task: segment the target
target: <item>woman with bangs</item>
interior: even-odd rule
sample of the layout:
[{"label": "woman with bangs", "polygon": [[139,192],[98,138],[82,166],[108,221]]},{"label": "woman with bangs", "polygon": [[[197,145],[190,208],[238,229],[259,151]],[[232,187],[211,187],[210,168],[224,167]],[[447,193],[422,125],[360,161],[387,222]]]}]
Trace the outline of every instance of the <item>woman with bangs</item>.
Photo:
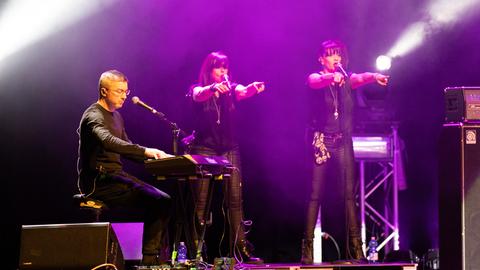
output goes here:
[{"label": "woman with bangs", "polygon": [[310,154],[312,158],[312,178],[310,194],[308,201],[301,260],[302,264],[313,264],[313,245],[314,231],[320,206],[322,206],[322,228],[346,247],[338,253],[339,259],[346,259],[350,262],[360,261],[364,259],[357,211],[355,203],[355,167],[352,137],[353,121],[352,117],[354,102],[351,90],[370,83],[377,83],[386,87],[389,77],[382,74],[369,72],[361,73],[347,73],[348,59],[346,47],[342,42],[335,40],[326,40],[321,45],[318,60],[322,67],[320,71],[311,73],[307,79],[309,99],[310,116],[308,129],[312,137],[312,150]]},{"label": "woman with bangs", "polygon": [[[241,262],[250,263],[262,263],[262,259],[252,256],[252,246],[247,240],[245,234],[242,195],[242,185],[240,156],[236,131],[235,108],[237,102],[257,95],[265,90],[265,84],[261,82],[252,82],[246,86],[230,81],[229,58],[222,52],[211,52],[204,60],[199,73],[198,83],[191,87],[187,96],[191,98],[194,104],[195,139],[190,153],[211,156],[224,156],[230,161],[234,168],[230,178],[224,184],[225,201],[228,214],[227,218],[230,225],[230,247],[234,254],[230,254]],[[199,218],[205,217],[205,208],[209,182],[201,181],[198,188],[198,196],[196,204],[196,211]]]}]

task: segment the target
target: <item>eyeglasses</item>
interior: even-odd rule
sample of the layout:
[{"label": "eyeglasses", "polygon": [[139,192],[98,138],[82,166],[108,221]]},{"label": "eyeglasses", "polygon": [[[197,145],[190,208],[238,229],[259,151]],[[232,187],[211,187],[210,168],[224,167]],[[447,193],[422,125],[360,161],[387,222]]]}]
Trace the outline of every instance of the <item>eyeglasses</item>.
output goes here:
[{"label": "eyeglasses", "polygon": [[118,89],[112,89],[112,92],[113,90],[116,94],[120,95],[124,94],[128,96],[130,94],[131,90],[127,89],[128,90]]}]

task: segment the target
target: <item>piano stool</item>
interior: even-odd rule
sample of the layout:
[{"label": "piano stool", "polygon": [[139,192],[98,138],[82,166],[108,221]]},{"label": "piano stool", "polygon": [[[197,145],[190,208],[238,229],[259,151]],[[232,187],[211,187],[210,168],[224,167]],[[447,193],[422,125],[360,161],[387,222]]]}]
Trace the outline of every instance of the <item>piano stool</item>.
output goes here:
[{"label": "piano stool", "polygon": [[79,207],[80,210],[84,211],[88,211],[92,213],[95,218],[94,221],[99,223],[101,214],[105,209],[106,211],[108,208],[105,203],[99,200],[89,198],[84,195],[86,194],[76,194],[74,195],[73,196],[73,201],[75,206]]}]

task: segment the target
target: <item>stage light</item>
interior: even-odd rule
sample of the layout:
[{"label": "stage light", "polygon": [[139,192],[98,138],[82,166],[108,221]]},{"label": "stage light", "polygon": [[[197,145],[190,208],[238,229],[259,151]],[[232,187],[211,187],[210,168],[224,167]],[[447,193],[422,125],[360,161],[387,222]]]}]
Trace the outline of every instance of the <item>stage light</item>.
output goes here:
[{"label": "stage light", "polygon": [[391,64],[392,60],[391,57],[385,55],[381,55],[377,57],[376,62],[376,66],[377,70],[381,71],[385,71],[390,69],[391,68]]},{"label": "stage light", "polygon": [[0,43],[0,64],[9,56],[39,40],[46,37],[51,34],[64,28],[92,13],[112,4],[115,1],[111,0],[102,1],[100,0],[67,0],[69,1],[61,0],[12,0],[3,5],[0,15],[0,35],[3,39]]}]

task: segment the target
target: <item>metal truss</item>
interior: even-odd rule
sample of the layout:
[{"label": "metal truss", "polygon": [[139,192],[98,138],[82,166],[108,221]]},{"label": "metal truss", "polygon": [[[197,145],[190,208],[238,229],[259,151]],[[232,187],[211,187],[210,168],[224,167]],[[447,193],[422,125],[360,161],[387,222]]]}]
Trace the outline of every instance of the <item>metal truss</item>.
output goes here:
[{"label": "metal truss", "polygon": [[[362,247],[365,255],[368,243],[367,234],[367,218],[376,226],[382,229],[383,233],[381,239],[377,239],[379,243],[377,250],[384,249],[386,255],[392,249],[399,250],[399,232],[398,197],[398,189],[399,177],[402,177],[403,169],[401,159],[401,150],[396,125],[392,125],[390,134],[386,136],[382,135],[389,143],[389,154],[381,158],[361,157],[355,157],[359,167],[359,187],[358,202],[360,209],[361,231]],[[379,202],[378,197],[384,203]]]}]

